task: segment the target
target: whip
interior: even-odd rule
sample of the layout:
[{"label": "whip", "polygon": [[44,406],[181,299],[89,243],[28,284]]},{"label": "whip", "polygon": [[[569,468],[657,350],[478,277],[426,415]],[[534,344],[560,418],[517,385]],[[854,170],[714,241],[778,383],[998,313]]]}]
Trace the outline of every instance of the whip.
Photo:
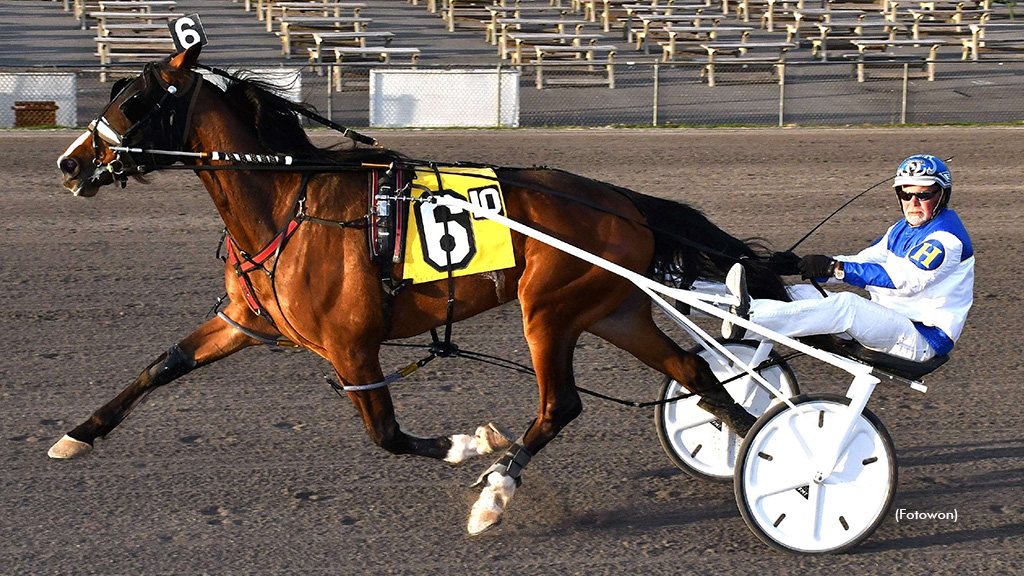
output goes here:
[{"label": "whip", "polygon": [[[888,177],[869,187],[846,202],[830,214],[801,238],[792,246],[786,251],[792,252],[804,241],[819,228],[839,212],[847,206],[865,194],[869,192],[878,186],[890,180],[892,177]],[[949,163],[954,157],[949,157],[943,161]]]}]

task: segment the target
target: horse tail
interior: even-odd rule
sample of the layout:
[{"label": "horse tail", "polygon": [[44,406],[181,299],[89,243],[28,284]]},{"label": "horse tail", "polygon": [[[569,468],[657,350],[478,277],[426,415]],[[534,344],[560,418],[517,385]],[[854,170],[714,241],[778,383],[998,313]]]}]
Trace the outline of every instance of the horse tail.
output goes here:
[{"label": "horse tail", "polygon": [[763,242],[753,239],[745,241],[732,236],[714,224],[700,211],[682,203],[635,193],[633,199],[644,214],[655,237],[655,252],[648,274],[659,282],[687,288],[698,278],[723,281],[726,273],[733,264],[742,260],[747,270],[748,289],[753,297],[790,301],[783,280],[764,263],[764,258],[771,252]]}]

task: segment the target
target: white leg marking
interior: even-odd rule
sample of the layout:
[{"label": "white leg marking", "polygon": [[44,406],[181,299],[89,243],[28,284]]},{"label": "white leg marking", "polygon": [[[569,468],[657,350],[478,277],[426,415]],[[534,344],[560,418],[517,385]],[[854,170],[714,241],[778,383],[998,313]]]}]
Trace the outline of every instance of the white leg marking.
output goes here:
[{"label": "white leg marking", "polygon": [[470,535],[477,535],[501,522],[503,514],[514,494],[516,487],[514,479],[496,471],[488,475],[487,483],[479,498],[473,506],[467,525],[467,529]]},{"label": "white leg marking", "polygon": [[452,446],[444,460],[446,461],[455,464],[480,454],[477,449],[477,438],[463,434],[451,435]]},{"label": "white leg marking", "polygon": [[501,430],[493,423],[490,423],[486,426],[481,426],[477,428],[476,433],[477,444],[481,454],[491,453],[509,448],[513,442],[512,438],[507,434]]},{"label": "white leg marking", "polygon": [[512,441],[492,423],[478,427],[474,436],[460,434],[451,436],[452,446],[444,460],[451,463],[459,463],[467,459],[495,452],[510,447]]},{"label": "white leg marking", "polygon": [[90,444],[76,440],[65,434],[61,440],[54,444],[48,451],[48,457],[56,459],[68,459],[84,455],[91,451],[93,448]]}]

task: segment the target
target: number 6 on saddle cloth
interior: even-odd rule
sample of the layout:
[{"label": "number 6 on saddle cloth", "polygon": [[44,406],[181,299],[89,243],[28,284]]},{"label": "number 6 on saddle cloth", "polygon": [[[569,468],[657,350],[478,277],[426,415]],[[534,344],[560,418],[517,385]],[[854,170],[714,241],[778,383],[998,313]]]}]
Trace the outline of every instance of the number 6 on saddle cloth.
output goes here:
[{"label": "number 6 on saddle cloth", "polygon": [[[480,207],[488,213],[505,215],[505,208],[500,187],[492,169],[460,166],[436,166],[435,169],[414,169],[412,182],[403,185],[403,170],[396,170],[392,180],[389,172],[374,172],[371,176],[371,189],[377,192],[371,197],[370,248],[375,261],[389,259],[396,264],[395,280],[421,283],[447,278],[450,269],[453,277],[505,269],[515,266],[510,229],[481,216],[456,207],[407,200],[439,195],[454,197]],[[393,190],[408,191],[404,194],[394,194]]]}]

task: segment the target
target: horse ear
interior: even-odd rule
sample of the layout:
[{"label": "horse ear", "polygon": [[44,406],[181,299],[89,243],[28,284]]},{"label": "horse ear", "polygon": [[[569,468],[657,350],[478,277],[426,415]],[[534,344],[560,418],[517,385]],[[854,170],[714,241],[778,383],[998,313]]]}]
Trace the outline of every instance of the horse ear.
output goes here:
[{"label": "horse ear", "polygon": [[174,56],[170,61],[171,66],[178,69],[191,70],[197,62],[201,49],[201,44],[197,43],[189,48],[185,51]]}]

